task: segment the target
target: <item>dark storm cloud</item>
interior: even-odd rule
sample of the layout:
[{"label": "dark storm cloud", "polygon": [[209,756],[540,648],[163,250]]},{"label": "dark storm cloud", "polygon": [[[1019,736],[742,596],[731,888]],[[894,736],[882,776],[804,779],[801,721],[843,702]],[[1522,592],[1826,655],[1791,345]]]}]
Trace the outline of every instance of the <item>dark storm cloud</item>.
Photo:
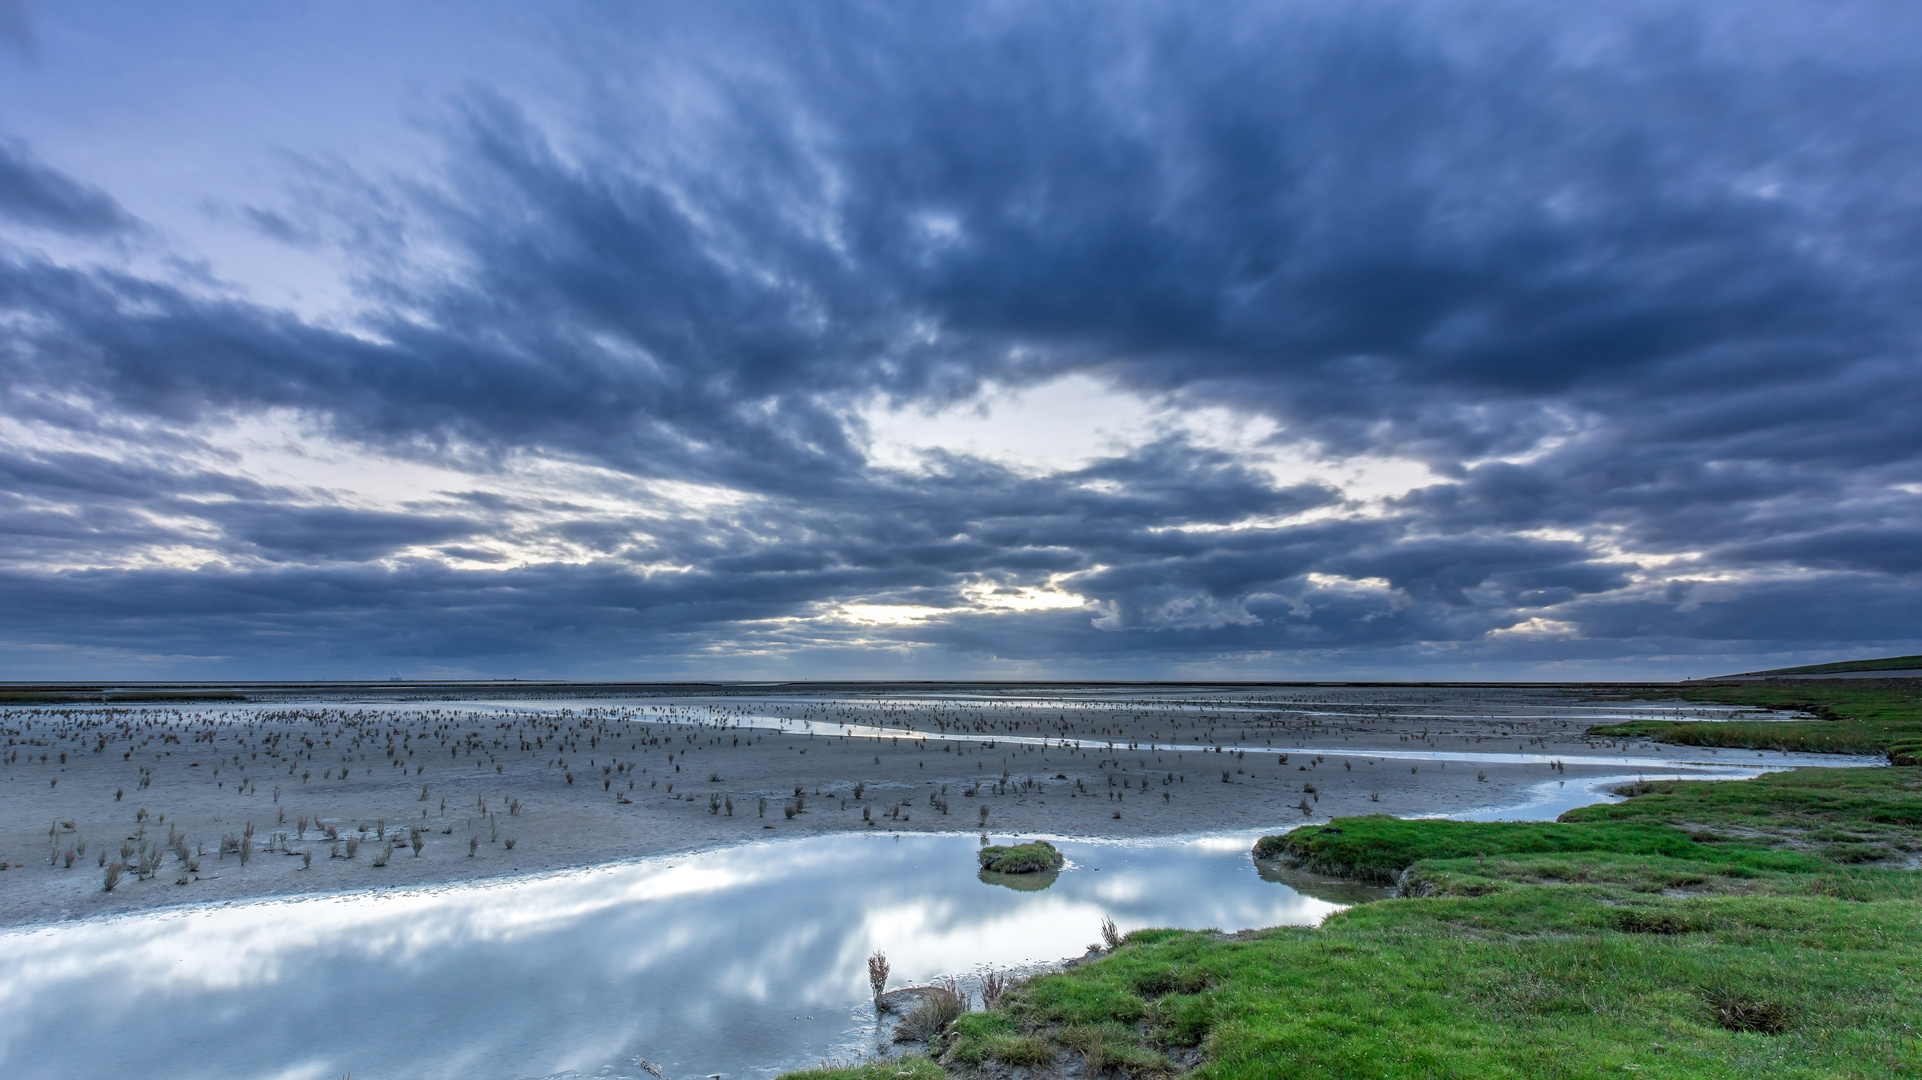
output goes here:
[{"label": "dark storm cloud", "polygon": [[67,562],[85,552],[97,557],[146,546],[189,545],[219,556],[257,557],[276,562],[353,562],[386,556],[406,547],[435,544],[483,531],[484,523],[439,508],[411,513],[369,511],[327,503],[323,494],[268,486],[207,468],[186,468],[73,451],[30,453],[0,451],[0,530],[9,563]]},{"label": "dark storm cloud", "polygon": [[[0,138],[0,216],[33,226],[81,235],[99,235],[128,230],[134,221],[116,201],[102,191],[80,183],[40,161],[20,141]],[[5,9],[0,7],[0,27],[5,25]]]},{"label": "dark storm cloud", "polygon": [[233,536],[274,557],[302,560],[329,559],[356,561],[381,557],[410,546],[435,544],[472,535],[482,530],[481,522],[442,516],[365,511],[334,506],[298,507],[248,505],[216,516]]},{"label": "dark storm cloud", "polygon": [[[1036,7],[715,6],[650,11],[573,34],[584,87],[567,110],[478,89],[449,108],[439,175],[387,182],[308,163],[285,207],[248,206],[255,228],[311,251],[334,244],[361,291],[353,333],[199,286],[13,252],[0,259],[6,401],[20,411],[77,393],[99,410],[189,427],[267,408],[295,410],[341,437],[409,456],[486,462],[529,451],[736,490],[745,501],[701,516],[633,518],[473,492],[404,514],[356,510],[280,489],[198,498],[185,472],[129,494],[104,466],[48,495],[19,472],[21,553],[85,533],[103,550],[136,543],[145,509],[224,557],[272,563],[270,571],[141,571],[172,608],[112,609],[114,572],[18,573],[17,586],[71,614],[38,625],[48,639],[137,640],[173,609],[194,653],[245,652],[271,626],[330,655],[487,656],[697,657],[721,640],[803,651],[844,640],[931,645],[956,657],[1114,658],[1384,655],[1445,642],[1476,661],[1741,650],[1744,640],[1821,647],[1917,638],[1916,485],[1922,476],[1922,379],[1915,353],[1922,246],[1922,77],[1909,59],[1917,27],[1899,5],[1864,4],[1831,21],[1815,6],[1620,5],[1596,12],[1517,3],[1492,14],[1444,4],[1243,5],[1198,18],[1186,4]],[[951,453],[913,474],[870,467],[849,410],[863,400],[934,404],[1075,370],[1149,394],[1271,417],[1286,441],[1335,454],[1412,455],[1447,479],[1363,515],[1327,486],[1287,483],[1176,437],[1041,479]],[[1054,580],[1098,609],[950,616],[900,628],[783,628],[840,601],[948,606],[970,586],[1038,587]],[[0,211],[76,233],[130,227],[116,203],[9,144],[0,163]],[[427,548],[485,562],[508,514],[594,561],[489,572],[345,565]],[[1861,602],[1857,621],[1813,612]]]}]

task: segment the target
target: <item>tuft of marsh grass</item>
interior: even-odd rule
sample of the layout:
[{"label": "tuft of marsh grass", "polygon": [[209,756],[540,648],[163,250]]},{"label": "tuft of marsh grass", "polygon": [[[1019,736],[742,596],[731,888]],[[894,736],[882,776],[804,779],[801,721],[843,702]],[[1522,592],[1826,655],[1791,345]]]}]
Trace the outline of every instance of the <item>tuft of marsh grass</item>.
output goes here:
[{"label": "tuft of marsh grass", "polygon": [[965,1011],[962,999],[950,980],[948,985],[931,987],[922,994],[921,999],[896,1026],[892,1040],[897,1043],[917,1042],[935,1044],[960,1015]]},{"label": "tuft of marsh grass", "polygon": [[1003,996],[1009,987],[1009,978],[1005,973],[991,969],[981,976],[980,990],[984,1009],[993,1009]]},{"label": "tuft of marsh grass", "polygon": [[884,952],[877,949],[867,959],[867,970],[878,1014],[881,1008],[881,998],[890,974],[890,963]]},{"label": "tuft of marsh grass", "polygon": [[1730,1031],[1776,1035],[1790,1029],[1792,1017],[1789,1009],[1783,1004],[1758,998],[1729,987],[1717,987],[1704,994],[1704,999],[1718,1025]]},{"label": "tuft of marsh grass", "polygon": [[777,1080],[948,1080],[948,1073],[928,1057],[916,1054],[898,1058],[865,1062],[857,1065],[825,1060],[816,1068],[782,1074]]}]

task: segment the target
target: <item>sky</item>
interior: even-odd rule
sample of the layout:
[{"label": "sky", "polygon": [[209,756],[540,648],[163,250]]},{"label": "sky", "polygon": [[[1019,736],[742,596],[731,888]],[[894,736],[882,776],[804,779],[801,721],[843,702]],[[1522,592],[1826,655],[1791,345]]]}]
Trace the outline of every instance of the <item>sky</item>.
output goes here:
[{"label": "sky", "polygon": [[1667,679],[1922,649],[1922,6],[1892,2],[1233,2],[149,3],[0,1],[0,679],[592,678],[597,679]]}]

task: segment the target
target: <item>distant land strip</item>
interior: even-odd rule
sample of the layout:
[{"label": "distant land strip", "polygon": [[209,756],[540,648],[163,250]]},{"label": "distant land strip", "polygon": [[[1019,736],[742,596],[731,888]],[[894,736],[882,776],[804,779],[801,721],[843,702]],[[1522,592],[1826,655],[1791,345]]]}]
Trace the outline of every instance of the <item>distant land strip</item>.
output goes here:
[{"label": "distant land strip", "polygon": [[1745,678],[1853,674],[1869,675],[1886,672],[1893,673],[1897,672],[1922,674],[1922,655],[1905,656],[1845,661],[1741,673],[1717,678]]}]

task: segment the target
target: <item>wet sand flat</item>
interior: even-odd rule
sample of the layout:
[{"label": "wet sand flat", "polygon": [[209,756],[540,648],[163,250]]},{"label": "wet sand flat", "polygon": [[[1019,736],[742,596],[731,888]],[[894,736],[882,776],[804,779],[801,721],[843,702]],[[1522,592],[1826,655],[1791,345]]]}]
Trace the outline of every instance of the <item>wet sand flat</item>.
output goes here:
[{"label": "wet sand flat", "polygon": [[[1599,700],[1591,689],[1542,687],[789,687],[507,692],[491,687],[250,694],[244,702],[16,706],[0,712],[0,925],[18,925],[185,903],[454,882],[836,831],[977,831],[1114,839],[1271,828],[1354,813],[1460,814],[1523,802],[1540,785],[1606,775],[1795,764],[1779,755],[1603,743],[1583,735],[1590,724],[1627,716],[1723,716],[1694,703]],[[126,864],[113,891],[103,889],[107,862]]]}]

